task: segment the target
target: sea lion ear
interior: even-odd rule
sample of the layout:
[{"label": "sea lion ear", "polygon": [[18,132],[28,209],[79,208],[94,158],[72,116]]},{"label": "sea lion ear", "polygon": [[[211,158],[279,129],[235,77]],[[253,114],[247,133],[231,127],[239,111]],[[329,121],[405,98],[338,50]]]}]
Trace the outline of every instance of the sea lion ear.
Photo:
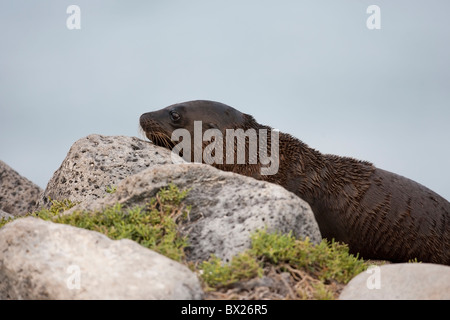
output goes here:
[{"label": "sea lion ear", "polygon": [[205,125],[207,129],[219,129],[217,125],[213,123],[206,123]]},{"label": "sea lion ear", "polygon": [[258,123],[256,121],[253,116],[244,113],[243,116],[245,127],[252,128],[256,128],[258,127]]}]

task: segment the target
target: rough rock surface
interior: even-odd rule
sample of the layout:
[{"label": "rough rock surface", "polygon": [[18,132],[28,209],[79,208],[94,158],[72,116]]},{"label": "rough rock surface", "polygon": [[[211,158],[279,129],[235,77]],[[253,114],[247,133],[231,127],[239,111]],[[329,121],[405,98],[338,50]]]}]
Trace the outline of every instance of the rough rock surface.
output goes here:
[{"label": "rough rock surface", "polygon": [[4,218],[5,219],[13,218],[14,216],[0,209],[0,219]]},{"label": "rough rock surface", "polygon": [[145,248],[130,240],[114,241],[99,233],[61,224],[57,224],[29,217],[16,220],[0,229],[0,299],[201,299],[203,294],[197,276],[186,267],[159,254]]},{"label": "rough rock surface", "polygon": [[223,259],[229,259],[234,255],[244,250],[250,246],[250,234],[255,230],[267,227],[269,232],[278,231],[284,233],[291,231],[298,237],[308,237],[315,243],[321,242],[321,235],[309,205],[292,193],[277,185],[229,172],[225,172],[204,164],[172,164],[147,169],[137,174],[124,179],[118,186],[116,193],[95,201],[87,201],[72,209],[68,214],[76,210],[87,210],[91,211],[100,210],[119,202],[128,207],[135,205],[143,205],[162,188],[172,183],[183,189],[191,189],[184,203],[193,206],[188,220],[181,228],[182,233],[188,236],[190,245],[187,256],[191,260],[207,260],[212,253]]},{"label": "rough rock surface", "polygon": [[[49,206],[48,197],[58,200],[67,199],[77,202],[88,200],[94,200],[105,196],[107,187],[116,185],[125,178],[151,166],[166,164],[172,164],[171,153],[170,151],[134,137],[120,136],[107,136],[92,134],[75,142],[62,163],[49,182],[39,202],[39,206]],[[179,162],[184,162],[180,157]]]},{"label": "rough rock surface", "polygon": [[450,300],[450,266],[425,263],[402,263],[397,264],[384,265],[375,269],[364,272],[358,275],[349,282],[340,295],[339,299],[344,300],[426,300],[430,299],[437,300]]},{"label": "rough rock surface", "polygon": [[27,179],[23,177],[5,163],[0,160],[0,209],[15,216],[21,216],[34,210],[40,194],[42,193],[42,189]]}]

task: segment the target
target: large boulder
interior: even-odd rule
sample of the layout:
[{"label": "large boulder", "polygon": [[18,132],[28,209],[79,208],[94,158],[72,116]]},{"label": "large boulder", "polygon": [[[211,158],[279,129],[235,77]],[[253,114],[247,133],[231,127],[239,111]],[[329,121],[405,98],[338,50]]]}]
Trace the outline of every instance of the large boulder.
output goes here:
[{"label": "large boulder", "polygon": [[291,231],[298,237],[309,237],[312,242],[317,243],[321,241],[321,235],[313,213],[307,203],[292,193],[277,185],[229,172],[222,171],[206,164],[170,164],[147,169],[125,179],[119,184],[116,192],[95,201],[86,201],[71,209],[67,214],[77,210],[98,211],[113,205],[118,202],[125,207],[131,207],[135,205],[144,205],[162,188],[172,183],[176,185],[181,189],[190,189],[185,203],[192,206],[189,218],[180,228],[182,233],[188,236],[190,245],[187,254],[189,260],[207,260],[212,253],[223,259],[228,260],[234,255],[250,247],[250,234],[257,229],[267,228],[269,232],[276,232],[287,233]]},{"label": "large boulder", "polygon": [[[107,188],[116,185],[125,178],[152,166],[173,163],[170,151],[134,137],[120,136],[107,136],[92,134],[75,142],[72,146],[64,160],[49,182],[39,202],[39,206],[49,206],[48,198],[59,200],[68,199],[75,202],[88,201],[104,197],[107,193]],[[181,158],[177,157],[179,162],[184,162]]]},{"label": "large boulder", "polygon": [[145,248],[130,240],[112,240],[99,233],[65,225],[53,223],[29,217],[19,219],[6,225],[0,229],[0,299],[201,299],[203,294],[200,284],[195,274],[186,267],[155,252]]},{"label": "large boulder", "polygon": [[42,192],[41,188],[19,174],[4,162],[0,160],[0,210],[1,210],[14,216],[22,216],[35,209],[39,196]]},{"label": "large boulder", "polygon": [[339,299],[344,300],[445,300],[450,300],[450,266],[425,263],[399,263],[370,268],[366,271],[359,274],[349,282],[340,295]]}]

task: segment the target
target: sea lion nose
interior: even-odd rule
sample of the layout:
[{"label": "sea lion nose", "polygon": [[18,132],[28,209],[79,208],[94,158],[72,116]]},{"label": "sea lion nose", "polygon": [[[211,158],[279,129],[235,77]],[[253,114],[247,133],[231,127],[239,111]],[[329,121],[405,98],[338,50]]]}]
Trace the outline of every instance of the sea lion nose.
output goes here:
[{"label": "sea lion nose", "polygon": [[145,126],[148,122],[148,117],[149,119],[148,114],[150,113],[145,113],[141,115],[139,121],[140,125],[144,130],[145,128]]}]

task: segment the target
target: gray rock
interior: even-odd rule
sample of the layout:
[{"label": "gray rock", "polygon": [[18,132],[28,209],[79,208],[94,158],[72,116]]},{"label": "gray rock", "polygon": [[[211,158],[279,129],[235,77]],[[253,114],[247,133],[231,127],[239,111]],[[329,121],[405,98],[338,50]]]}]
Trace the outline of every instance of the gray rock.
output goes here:
[{"label": "gray rock", "polygon": [[439,300],[450,300],[450,266],[425,263],[402,263],[396,264],[384,265],[369,271],[360,273],[349,282],[340,295],[339,299],[344,300]]},{"label": "gray rock", "polygon": [[15,216],[22,216],[29,212],[35,211],[34,210],[40,194],[42,193],[42,189],[27,179],[23,177],[5,163],[0,160],[0,209]]},{"label": "gray rock", "polygon": [[29,217],[19,219],[6,225],[0,229],[0,299],[201,299],[203,294],[197,276],[186,267],[159,254],[145,248],[130,240],[114,241],[99,233],[65,225],[53,223]]},{"label": "gray rock", "polygon": [[223,259],[229,260],[232,256],[250,247],[250,234],[257,229],[267,228],[269,232],[278,231],[284,233],[290,232],[299,237],[308,237],[315,243],[321,242],[321,235],[309,205],[292,193],[277,185],[229,172],[222,171],[205,164],[171,164],[148,169],[125,179],[118,185],[117,192],[106,197],[93,202],[85,202],[72,209],[68,214],[76,210],[85,210],[92,211],[101,210],[118,202],[127,207],[135,205],[143,205],[162,188],[172,183],[183,189],[191,188],[185,203],[192,206],[189,221],[184,223],[181,228],[181,232],[189,237],[190,246],[187,255],[189,260],[207,260],[212,253]]},{"label": "gray rock", "polygon": [[[104,197],[107,193],[106,189],[110,186],[116,186],[120,181],[129,176],[137,173],[151,166],[172,163],[170,151],[134,137],[120,136],[106,136],[93,134],[79,140],[74,143],[60,167],[54,174],[48,184],[44,193],[39,202],[39,206],[49,206],[48,197],[58,200],[69,199],[75,202],[88,201]],[[179,162],[184,162],[180,157]]]},{"label": "gray rock", "polygon": [[9,219],[14,217],[13,215],[9,214],[10,213],[4,211],[0,209],[0,219]]}]

